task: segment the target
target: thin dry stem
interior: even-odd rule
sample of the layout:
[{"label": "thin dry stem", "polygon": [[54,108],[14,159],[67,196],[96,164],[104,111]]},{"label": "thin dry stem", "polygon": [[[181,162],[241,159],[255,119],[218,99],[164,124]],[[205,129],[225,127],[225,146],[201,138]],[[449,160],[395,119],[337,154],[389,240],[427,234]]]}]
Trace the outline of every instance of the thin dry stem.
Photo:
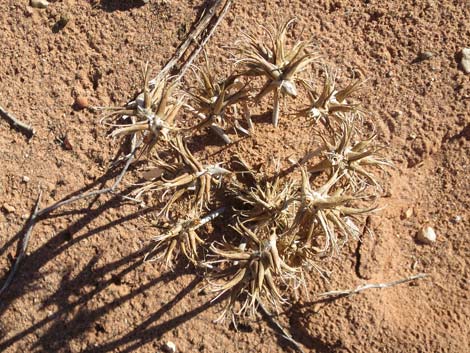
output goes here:
[{"label": "thin dry stem", "polygon": [[342,297],[354,295],[369,289],[383,289],[388,288],[405,283],[411,282],[417,280],[422,279],[428,276],[427,274],[421,273],[419,274],[413,275],[409,277],[390,282],[385,283],[367,284],[358,286],[354,289],[346,290],[339,290],[331,291],[319,294],[317,295],[320,297]]},{"label": "thin dry stem", "polygon": [[31,234],[36,223],[36,220],[39,216],[39,212],[41,199],[42,195],[42,191],[40,190],[32,213],[25,228],[26,230],[17,257],[11,270],[4,284],[0,289],[0,296],[6,291],[11,284],[17,271],[20,265],[22,260],[26,254]]},{"label": "thin dry stem", "polygon": [[1,116],[10,123],[13,127],[18,129],[22,132],[29,138],[30,138],[35,134],[35,130],[29,125],[23,122],[10,113],[1,106],[0,107],[0,116]]}]

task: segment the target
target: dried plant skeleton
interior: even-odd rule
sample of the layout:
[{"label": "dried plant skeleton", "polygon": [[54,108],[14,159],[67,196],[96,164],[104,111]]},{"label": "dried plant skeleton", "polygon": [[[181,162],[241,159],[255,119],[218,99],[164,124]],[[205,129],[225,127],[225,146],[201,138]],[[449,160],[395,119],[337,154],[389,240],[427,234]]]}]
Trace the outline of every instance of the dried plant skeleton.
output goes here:
[{"label": "dried plant skeleton", "polygon": [[[265,305],[277,311],[303,287],[309,274],[325,279],[322,261],[337,253],[349,239],[360,239],[363,216],[376,210],[380,182],[373,170],[390,166],[390,162],[382,155],[383,149],[376,141],[376,135],[364,133],[361,128],[366,114],[360,104],[350,99],[363,85],[366,80],[354,78],[344,89],[336,89],[336,76],[332,70],[325,69],[324,83],[319,92],[315,92],[316,80],[306,80],[302,72],[308,70],[319,58],[308,41],[295,41],[290,45],[287,37],[294,20],[290,19],[273,31],[266,30],[268,42],[263,42],[248,33],[236,46],[238,72],[218,79],[206,55],[205,62],[199,66],[191,65],[181,89],[167,77],[149,81],[149,67],[144,68],[143,93],[125,107],[110,109],[104,121],[113,127],[112,137],[142,134],[147,153],[142,182],[136,185],[130,196],[141,201],[145,195],[155,195],[161,206],[156,217],[164,216],[171,221],[170,228],[154,238],[155,246],[151,254],[158,252],[166,267],[173,268],[179,256],[203,272],[208,287],[215,297],[228,296],[221,318],[231,315],[254,315],[259,305]],[[273,174],[261,166],[255,171],[242,159],[240,147],[234,163],[238,168],[221,167],[229,162],[205,164],[195,156],[193,146],[206,146],[198,132],[209,128],[228,144],[233,142],[228,135],[229,128],[246,132],[240,123],[238,112],[240,107],[250,132],[246,135],[254,134],[249,105],[257,105],[263,97],[272,96],[272,123],[277,126],[279,121],[281,97],[290,96],[290,105],[301,92],[309,96],[310,104],[306,107],[292,110],[297,117],[307,122],[322,122],[311,127],[318,148],[292,166],[292,173],[281,173],[278,167]],[[201,227],[225,212],[226,218],[212,235]],[[183,121],[178,118],[183,111],[192,117]],[[257,84],[258,77],[264,79],[262,85]],[[209,215],[201,217],[208,209]]]},{"label": "dried plant skeleton", "polygon": [[188,91],[194,102],[194,106],[187,104],[186,107],[189,111],[193,112],[203,120],[191,129],[210,128],[227,143],[231,143],[230,139],[225,132],[225,128],[235,126],[234,122],[227,115],[227,108],[247,98],[248,94],[247,88],[240,80],[238,76],[233,75],[224,80],[217,81],[212,72],[207,57],[206,60],[206,66],[202,68],[195,67],[193,71],[198,87]]},{"label": "dried plant skeleton", "polygon": [[344,118],[344,114],[349,113],[361,113],[360,103],[351,103],[349,99],[354,93],[361,89],[365,82],[365,80],[355,79],[357,80],[351,82],[346,88],[340,90],[336,90],[335,76],[330,70],[326,69],[325,72],[325,81],[321,93],[318,95],[312,85],[308,81],[303,81],[303,83],[307,89],[310,101],[310,105],[296,113],[298,115],[313,119],[315,121],[321,120],[327,127],[331,128],[332,120],[341,122]]},{"label": "dried plant skeleton", "polygon": [[[143,92],[133,101],[123,107],[113,108],[103,108],[111,112],[106,114],[102,121],[114,128],[111,134],[112,137],[121,137],[136,133],[142,133],[144,140],[144,149],[149,152],[160,141],[165,141],[169,139],[169,134],[178,130],[175,125],[175,119],[183,103],[183,98],[176,99],[172,96],[178,83],[169,83],[166,77],[160,79],[151,86],[149,85],[150,75],[150,70],[147,63],[143,71]],[[135,118],[129,122],[125,122],[130,117]],[[116,122],[108,122],[112,117]]]},{"label": "dried plant skeleton", "polygon": [[267,80],[258,94],[254,98],[255,102],[259,102],[259,100],[273,91],[273,108],[272,121],[274,126],[278,126],[280,110],[280,100],[281,96],[288,95],[292,97],[296,97],[298,93],[296,83],[299,73],[305,69],[312,63],[318,59],[318,55],[309,49],[310,45],[305,41],[299,41],[289,48],[287,44],[287,32],[294,19],[292,19],[279,26],[274,36],[270,31],[267,31],[271,43],[267,46],[263,43],[258,42],[256,38],[248,34],[245,34],[246,40],[241,42],[239,47],[235,49],[241,57],[237,62],[245,67],[242,75],[251,76],[259,76],[263,77]]},{"label": "dried plant skeleton", "polygon": [[[160,226],[164,220],[169,222],[163,231],[153,239],[155,246],[146,259],[162,259],[167,268],[173,269],[180,259],[201,272],[215,298],[228,297],[221,317],[246,315],[252,316],[265,305],[277,312],[302,290],[306,290],[306,278],[325,278],[322,261],[338,254],[342,246],[351,239],[360,240],[364,216],[376,211],[381,189],[380,177],[376,171],[392,165],[383,154],[385,150],[378,142],[373,128],[366,130],[367,111],[351,97],[364,85],[365,80],[354,77],[344,89],[336,89],[336,74],[325,68],[323,85],[317,93],[318,77],[312,78],[314,64],[320,61],[310,42],[287,38],[295,19],[291,19],[272,30],[265,29],[268,40],[264,42],[248,33],[232,47],[236,54],[236,71],[226,70],[227,76],[219,79],[208,59],[199,66],[193,65],[193,60],[212,33],[198,26],[197,38],[189,38],[181,48],[188,48],[193,40],[199,44],[177,77],[168,75],[176,63],[165,67],[155,79],[150,80],[150,68],[147,63],[143,69],[141,93],[131,102],[121,107],[102,108],[105,112],[102,122],[111,128],[110,136],[132,142],[131,151],[126,157],[125,167],[111,187],[75,196],[39,211],[37,206],[26,234],[30,234],[35,220],[62,206],[81,199],[116,192],[130,165],[134,166],[130,188],[120,194],[127,200],[138,201],[142,207],[149,203]],[[314,138],[314,148],[299,161],[292,162],[289,168],[281,171],[281,159],[270,165],[275,156],[263,155],[250,138],[271,136],[264,131],[257,137],[251,119],[250,109],[263,110],[262,98],[271,98],[273,126],[278,127],[282,98],[290,105],[290,110]],[[210,129],[228,145],[220,149],[207,143],[207,136],[199,134],[202,129]],[[259,166],[253,170],[240,155],[252,153]],[[247,140],[232,141],[228,131],[240,132],[248,136]],[[214,15],[216,5],[201,21],[209,23]],[[232,1],[227,0],[215,23],[223,16]],[[311,99],[307,107],[300,103],[302,96]],[[223,221],[203,227],[224,214]],[[184,51],[178,49],[178,60],[183,57]],[[244,119],[248,128],[241,126]],[[237,115],[242,112],[243,120]]]}]

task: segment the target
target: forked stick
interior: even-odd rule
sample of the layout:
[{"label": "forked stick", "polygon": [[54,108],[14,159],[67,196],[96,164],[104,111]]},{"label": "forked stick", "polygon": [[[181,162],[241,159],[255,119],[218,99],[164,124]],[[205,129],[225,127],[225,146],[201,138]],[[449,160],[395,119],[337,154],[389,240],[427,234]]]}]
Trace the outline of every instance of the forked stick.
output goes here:
[{"label": "forked stick", "polygon": [[37,213],[37,217],[40,217],[46,215],[55,210],[59,208],[83,199],[104,194],[110,193],[114,193],[117,188],[121,182],[125,174],[133,161],[135,157],[135,154],[138,148],[142,143],[140,140],[134,147],[130,153],[124,167],[120,173],[111,187],[101,189],[79,194],[70,198],[57,202],[54,204],[41,210]]},{"label": "forked stick", "polygon": [[12,282],[22,260],[26,253],[32,231],[39,218],[48,214],[61,207],[83,199],[108,193],[113,193],[117,188],[135,157],[135,153],[142,141],[134,145],[132,150],[121,173],[120,173],[111,187],[97,190],[86,193],[82,193],[78,195],[56,203],[50,206],[40,210],[39,208],[42,191],[40,191],[35,206],[34,210],[28,222],[25,234],[22,241],[22,245],[12,268],[5,282],[0,290],[0,296],[4,293]]},{"label": "forked stick", "polygon": [[228,11],[232,3],[232,0],[226,0],[225,4],[223,8],[219,14],[216,20],[206,35],[199,44],[197,48],[193,52],[184,64],[175,80],[178,80],[182,78],[195,59],[199,54],[213,34],[220,23]]},{"label": "forked stick", "polygon": [[[209,9],[205,10],[205,14],[201,18],[196,25],[194,29],[187,37],[183,43],[181,43],[172,57],[165,65],[160,71],[157,76],[149,82],[150,86],[154,84],[169,74],[173,69],[193,42],[196,43],[198,38],[204,31],[207,27],[214,16],[216,8],[222,3],[222,0],[214,0],[211,5]],[[221,14],[219,18],[224,16]],[[227,1],[231,3],[231,0]]]}]

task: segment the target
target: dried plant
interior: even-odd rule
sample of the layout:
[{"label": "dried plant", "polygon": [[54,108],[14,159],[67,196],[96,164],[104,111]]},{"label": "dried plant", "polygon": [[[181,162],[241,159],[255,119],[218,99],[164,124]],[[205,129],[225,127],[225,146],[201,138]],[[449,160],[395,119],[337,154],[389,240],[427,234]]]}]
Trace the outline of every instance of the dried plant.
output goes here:
[{"label": "dried plant", "polygon": [[331,121],[336,121],[343,122],[345,113],[361,113],[362,111],[359,103],[353,103],[348,100],[352,95],[361,89],[366,80],[357,79],[353,81],[345,88],[340,90],[336,90],[336,82],[335,74],[331,70],[325,69],[325,79],[321,94],[317,94],[311,83],[304,80],[303,82],[307,89],[310,101],[309,106],[297,112],[296,115],[313,119],[315,122],[321,120],[328,128],[332,128]]},{"label": "dried plant", "polygon": [[[376,141],[376,135],[361,140],[357,123],[364,112],[359,104],[350,101],[351,96],[359,90],[365,81],[356,78],[344,89],[336,90],[335,74],[325,69],[325,81],[318,95],[312,83],[301,77],[301,73],[319,58],[306,40],[288,45],[287,33],[294,20],[290,19],[274,31],[266,30],[269,40],[268,45],[245,33],[245,39],[235,49],[240,57],[237,63],[243,66],[240,73],[218,80],[206,57],[205,67],[191,67],[195,55],[191,54],[177,77],[169,78],[167,74],[197,36],[190,36],[178,50],[177,54],[154,80],[150,81],[150,70],[148,64],[143,69],[142,93],[124,107],[104,108],[107,112],[102,121],[113,128],[112,137],[132,136],[132,152],[127,156],[125,166],[111,187],[84,193],[56,203],[39,211],[39,197],[28,225],[19,257],[0,294],[4,291],[26,250],[29,237],[36,220],[58,208],[81,199],[115,192],[132,162],[140,145],[136,143],[135,135],[141,135],[150,169],[143,175],[145,180],[130,194],[139,202],[145,194],[157,194],[163,205],[157,216],[169,218],[172,206],[178,203],[168,229],[153,239],[155,246],[146,259],[161,251],[154,259],[162,259],[167,267],[172,268],[179,254],[196,267],[204,270],[203,274],[216,298],[228,294],[229,298],[221,316],[232,315],[253,315],[260,305],[267,304],[276,311],[288,302],[287,298],[303,283],[312,270],[325,277],[319,262],[337,252],[351,238],[359,239],[361,217],[375,210],[379,182],[371,169],[392,165],[381,153],[383,149]],[[188,138],[198,129],[210,128],[227,143],[231,142],[227,134],[228,127],[242,131],[235,108],[241,104],[247,122],[252,129],[247,103],[251,98],[255,104],[272,92],[274,96],[272,118],[273,126],[279,125],[280,97],[297,97],[297,82],[309,91],[310,105],[294,113],[325,125],[316,129],[315,137],[324,143],[317,151],[310,152],[287,173],[281,175],[279,166],[270,178],[263,168],[256,172],[241,158],[237,158],[244,171],[233,173],[219,164],[205,165],[193,155],[183,134]],[[203,226],[226,211],[230,222],[221,232],[224,236],[209,244],[207,232],[202,231]],[[176,118],[182,106],[202,119],[198,124],[183,129],[176,126]],[[193,68],[195,87],[185,87],[191,102],[186,103],[177,83],[189,67]],[[258,92],[252,93],[251,77],[265,79],[264,83]],[[203,211],[213,204],[226,205],[202,217]],[[210,29],[193,53],[198,53],[212,34]],[[358,293],[361,288],[352,291],[330,292],[326,295]],[[227,10],[231,1],[227,1],[215,24]],[[302,165],[314,157],[318,160],[307,168]],[[212,16],[203,16],[200,24],[210,23]],[[225,193],[213,193],[216,186],[225,187]],[[300,183],[294,171],[300,167]],[[229,183],[222,177],[232,173]],[[14,124],[18,121],[3,111]],[[198,26],[198,33],[202,33],[204,26]],[[225,195],[220,199],[215,199],[215,195]],[[235,231],[228,235],[227,228]]]},{"label": "dried plant", "polygon": [[[205,166],[196,159],[189,149],[182,136],[178,135],[170,144],[174,150],[178,155],[178,161],[176,165],[165,162],[157,157],[155,161],[158,166],[163,169],[162,173],[158,173],[155,179],[145,183],[133,192],[137,200],[145,193],[151,192],[164,191],[163,198],[170,193],[171,196],[160,212],[168,217],[168,213],[172,204],[188,193],[194,194],[194,206],[199,210],[207,206],[211,198],[211,188],[213,184],[218,184],[220,177],[231,172],[217,164]],[[165,176],[169,173],[170,177]]]},{"label": "dried plant", "polygon": [[[354,204],[375,199],[375,195],[368,195],[362,190],[354,192],[348,191],[340,187],[335,187],[338,182],[342,177],[337,171],[330,177],[328,181],[315,190],[311,186],[308,174],[305,168],[301,168],[302,178],[302,182],[300,194],[300,205],[297,212],[291,232],[301,243],[304,246],[310,247],[318,253],[338,252],[342,245],[350,238],[358,239],[360,235],[359,227],[355,224],[355,218],[359,215],[368,213],[376,209],[375,205],[364,207],[355,206]],[[320,246],[323,238],[324,245]]]},{"label": "dried plant", "polygon": [[292,47],[288,48],[287,43],[287,31],[289,27],[295,20],[292,19],[279,26],[274,36],[268,29],[267,33],[270,39],[271,43],[267,46],[263,43],[258,42],[256,38],[245,33],[246,40],[242,42],[236,50],[242,57],[237,61],[247,68],[243,71],[243,75],[250,76],[260,76],[266,78],[266,82],[259,93],[254,97],[255,103],[272,91],[274,94],[274,98],[272,120],[274,126],[278,125],[280,109],[280,97],[286,95],[296,97],[298,93],[295,82],[298,78],[298,74],[315,61],[318,57],[316,53],[308,50],[310,44],[305,41],[297,41]]},{"label": "dried plant", "polygon": [[[143,93],[138,96],[135,100],[123,107],[105,108],[103,109],[110,111],[102,120],[105,124],[115,127],[110,136],[117,137],[125,136],[136,133],[142,133],[144,137],[144,150],[149,151],[160,141],[168,141],[170,132],[178,130],[175,125],[175,119],[183,103],[182,98],[178,99],[173,98],[172,95],[177,86],[177,82],[169,83],[167,77],[161,78],[155,82],[151,88],[149,85],[150,69],[147,63],[143,70]],[[127,118],[131,118],[131,122],[127,123],[121,122]],[[108,122],[113,118],[116,122]]]},{"label": "dried plant", "polygon": [[292,211],[295,206],[295,183],[292,179],[284,183],[278,176],[272,182],[264,178],[255,177],[256,181],[254,185],[248,186],[234,179],[228,186],[228,189],[238,202],[242,204],[244,208],[236,210],[236,214],[247,223],[254,224],[260,229],[266,226],[281,230],[287,229],[292,220]]},{"label": "dried plant", "polygon": [[[237,315],[253,315],[259,302],[268,303],[276,309],[288,301],[282,296],[279,284],[285,283],[298,275],[299,270],[291,267],[284,262],[277,249],[277,236],[274,230],[267,232],[256,232],[251,230],[242,223],[238,221],[234,228],[244,239],[240,246],[236,247],[227,243],[219,247],[211,245],[210,250],[214,253],[216,260],[207,262],[207,267],[216,264],[222,265],[219,269],[208,274],[208,280],[211,291],[218,294],[216,298],[228,292],[230,296],[220,318],[221,319],[230,313]],[[236,301],[243,298],[243,302],[240,309],[234,313],[234,309]]]},{"label": "dried plant", "polygon": [[377,143],[375,134],[368,138],[358,141],[354,141],[354,136],[356,133],[354,123],[354,117],[343,120],[340,126],[340,131],[333,134],[330,142],[323,134],[317,134],[323,142],[323,147],[320,151],[322,160],[308,169],[309,172],[316,173],[327,171],[332,175],[337,172],[345,176],[352,188],[356,190],[371,184],[379,188],[380,186],[373,173],[367,169],[371,167],[383,167],[393,165],[381,153],[384,148]]},{"label": "dried plant", "polygon": [[178,251],[182,253],[186,259],[190,261],[194,266],[199,266],[199,255],[201,247],[205,241],[197,234],[197,230],[206,224],[222,214],[225,210],[223,207],[201,218],[199,211],[192,209],[189,214],[176,222],[170,230],[152,239],[156,244],[152,250],[146,254],[144,261],[148,259],[150,255],[159,250],[165,248],[163,255],[159,257],[154,257],[148,260],[153,261],[163,258],[167,267],[172,268],[174,263],[175,256]]},{"label": "dried plant", "polygon": [[225,131],[228,127],[239,126],[236,118],[227,116],[227,108],[247,98],[248,94],[248,88],[242,83],[237,75],[232,75],[223,80],[217,80],[207,58],[206,59],[206,64],[204,68],[194,67],[194,72],[195,80],[199,86],[188,90],[188,94],[192,97],[194,107],[188,104],[184,105],[188,110],[193,112],[203,120],[190,129],[210,128],[227,143],[231,143],[230,138],[226,135]]},{"label": "dried plant", "polygon": [[[363,111],[361,106],[349,99],[363,86],[364,80],[354,79],[345,89],[337,90],[335,74],[325,69],[325,79],[321,92],[317,93],[312,82],[301,77],[301,73],[318,59],[308,41],[298,41],[288,46],[288,31],[294,20],[290,19],[274,31],[266,30],[270,41],[267,45],[248,34],[235,50],[240,57],[237,63],[243,66],[240,72],[223,79],[217,78],[207,58],[203,67],[189,66],[194,74],[185,90],[188,102],[173,97],[177,86],[162,78],[150,83],[148,66],[144,71],[143,94],[126,107],[113,109],[104,120],[114,118],[112,136],[124,136],[142,132],[150,166],[146,179],[132,194],[139,201],[144,194],[156,193],[164,204],[157,216],[169,217],[172,206],[178,203],[168,230],[154,238],[155,246],[147,256],[162,251],[155,259],[162,259],[167,267],[172,267],[179,255],[203,272],[207,285],[217,298],[224,295],[229,297],[221,316],[253,315],[259,306],[267,305],[277,311],[301,285],[305,284],[312,272],[326,278],[321,261],[337,252],[351,238],[360,239],[361,216],[375,210],[376,188],[380,184],[370,168],[390,166],[389,162],[381,155],[382,149],[375,141],[376,135],[357,141]],[[323,145],[292,167],[293,173],[280,175],[280,166],[269,178],[265,169],[253,170],[240,156],[236,162],[244,169],[233,173],[219,164],[205,165],[195,157],[188,147],[184,134],[189,138],[198,129],[211,129],[227,143],[231,142],[227,134],[229,127],[242,130],[237,112],[240,105],[248,117],[247,101],[257,103],[272,92],[274,96],[272,121],[275,126],[279,124],[280,100],[286,96],[297,97],[299,81],[309,94],[310,104],[294,114],[324,123],[315,129],[315,136]],[[212,235],[225,234],[208,246],[208,234],[200,228],[224,211],[217,210],[201,218],[203,210],[214,204],[224,204],[229,214],[227,228]],[[175,119],[182,106],[200,119],[197,124],[183,128],[176,128]],[[265,79],[263,86],[252,95],[252,77]],[[224,187],[226,198],[213,200],[215,186]],[[313,157],[317,159],[307,167],[301,165]],[[151,149],[160,141],[164,141],[157,152]],[[131,117],[131,123],[121,123],[125,117]],[[190,210],[183,216],[176,218],[183,210]],[[301,180],[294,171],[300,167]],[[231,178],[222,178],[230,172]]]}]

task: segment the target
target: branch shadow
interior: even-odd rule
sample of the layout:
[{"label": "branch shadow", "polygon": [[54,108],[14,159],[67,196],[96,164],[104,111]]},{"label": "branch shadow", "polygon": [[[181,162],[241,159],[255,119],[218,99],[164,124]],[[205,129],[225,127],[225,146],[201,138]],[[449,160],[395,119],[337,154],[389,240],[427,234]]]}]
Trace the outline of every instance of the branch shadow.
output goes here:
[{"label": "branch shadow", "polygon": [[[91,183],[76,191],[71,193],[64,197],[61,201],[65,200],[78,195],[89,191],[94,188],[98,186],[102,188],[109,180],[116,178],[120,171],[119,168],[111,168],[103,175]],[[3,256],[4,254],[13,244],[18,242],[18,241],[25,232],[27,225],[28,227],[27,221],[24,226],[9,240],[0,248],[0,256]],[[53,214],[46,218],[52,218],[56,216]]]},{"label": "branch shadow", "polygon": [[148,3],[148,1],[140,0],[101,0],[99,5],[104,11],[109,12],[122,11],[126,11],[144,6]]},{"label": "branch shadow", "polygon": [[[312,324],[312,318],[319,313],[312,308],[315,306],[320,304],[322,308],[333,303],[337,300],[347,296],[339,295],[335,297],[325,298],[304,303],[298,303],[293,305],[287,310],[282,313],[289,319],[289,331],[295,341],[312,350],[318,353],[327,353],[349,351],[339,339],[335,343],[325,342],[321,339],[311,334],[308,329],[309,325]],[[291,343],[281,335],[277,335],[278,345],[286,349],[292,347]],[[277,331],[271,317],[264,317],[268,324],[273,330]]]},{"label": "branch shadow", "polygon": [[[86,308],[87,303],[112,284],[120,285],[122,278],[142,265],[145,254],[153,249],[154,243],[149,245],[117,261],[97,267],[100,254],[93,256],[74,279],[70,277],[71,269],[63,275],[59,288],[43,302],[40,309],[45,310],[51,306],[59,309],[50,315],[11,337],[7,338],[6,332],[2,332],[4,339],[0,339],[0,351],[3,351],[32,334],[38,337],[32,348],[42,351],[63,351],[64,338],[69,341],[86,333],[100,330],[99,321],[103,316],[160,283],[173,281],[182,275],[193,273],[186,263],[178,263],[174,271],[163,274],[159,277],[151,280],[130,293],[118,297],[112,302],[92,310]],[[40,289],[39,281],[43,279],[44,271],[39,275],[39,270],[69,248],[106,230],[155,211],[159,206],[139,210],[88,230],[80,235],[76,235],[111,208],[119,208],[125,201],[119,193],[94,208],[85,207],[81,209],[68,211],[42,218],[44,220],[66,215],[80,215],[82,216],[26,257],[21,265],[21,270],[0,302],[0,319],[4,316],[8,308],[16,301],[27,294]],[[173,299],[162,307],[147,320],[118,340],[108,342],[91,351],[113,351],[122,345],[131,345],[126,351],[137,350],[142,342],[154,340],[156,335],[165,333],[204,311],[215,303],[207,303],[185,314],[173,318],[165,323],[153,327],[149,327],[194,289],[201,280],[197,277]],[[100,184],[104,185],[118,173],[110,173],[71,195],[80,194]],[[20,239],[22,232],[20,231],[14,238]],[[88,204],[93,205],[97,200],[91,200]],[[92,288],[83,294],[84,288]],[[128,193],[129,188],[122,192]],[[2,280],[7,278],[8,272]],[[12,245],[13,241],[7,243]]]},{"label": "branch shadow", "polygon": [[[79,219],[54,236],[43,245],[24,259],[22,265],[22,271],[17,275],[15,280],[11,285],[7,293],[2,299],[0,303],[0,317],[2,317],[9,304],[26,293],[33,288],[32,284],[40,278],[38,271],[46,264],[68,249],[82,241],[113,227],[124,223],[155,211],[158,207],[152,207],[143,209],[111,221],[103,225],[93,228],[78,236],[75,235],[104,213],[111,208],[116,208],[120,206],[125,202],[120,195],[116,195],[95,209],[91,209],[87,208],[83,209],[84,215]],[[7,272],[4,277],[0,281],[4,282],[8,276]],[[68,214],[75,214],[80,213],[80,211],[72,211]]]},{"label": "branch shadow", "polygon": [[[58,307],[57,311],[14,336],[0,343],[0,352],[29,335],[47,327],[47,331],[43,332],[31,348],[39,348],[43,351],[62,351],[64,338],[68,341],[90,331],[99,330],[98,321],[106,314],[162,282],[166,283],[174,280],[180,276],[190,272],[181,263],[177,265],[174,272],[167,272],[141,286],[127,294],[120,296],[111,302],[92,310],[85,307],[87,303],[113,284],[121,284],[120,278],[136,270],[142,263],[141,258],[150,247],[147,247],[119,260],[95,269],[99,256],[94,256],[78,275],[74,278],[64,277],[58,289],[43,304],[43,308],[53,305]],[[75,298],[80,290],[91,286],[92,289],[75,300],[69,298]],[[171,305],[165,305],[159,310],[160,316],[171,309]],[[186,287],[177,297],[179,301],[189,292]],[[111,273],[123,266],[123,269],[113,276],[106,276]],[[194,280],[189,287],[195,286],[196,282]],[[169,303],[177,301],[174,299]]]},{"label": "branch shadow", "polygon": [[226,299],[228,295],[223,296],[214,301],[209,301],[189,311],[174,317],[157,325],[151,326],[161,318],[164,313],[169,311],[173,307],[192,291],[193,291],[203,279],[196,277],[170,301],[164,305],[134,329],[120,338],[107,342],[99,346],[86,350],[87,353],[101,353],[118,351],[124,353],[132,352],[138,350],[143,345],[157,339],[167,332],[172,330],[197,316],[211,307]]}]

